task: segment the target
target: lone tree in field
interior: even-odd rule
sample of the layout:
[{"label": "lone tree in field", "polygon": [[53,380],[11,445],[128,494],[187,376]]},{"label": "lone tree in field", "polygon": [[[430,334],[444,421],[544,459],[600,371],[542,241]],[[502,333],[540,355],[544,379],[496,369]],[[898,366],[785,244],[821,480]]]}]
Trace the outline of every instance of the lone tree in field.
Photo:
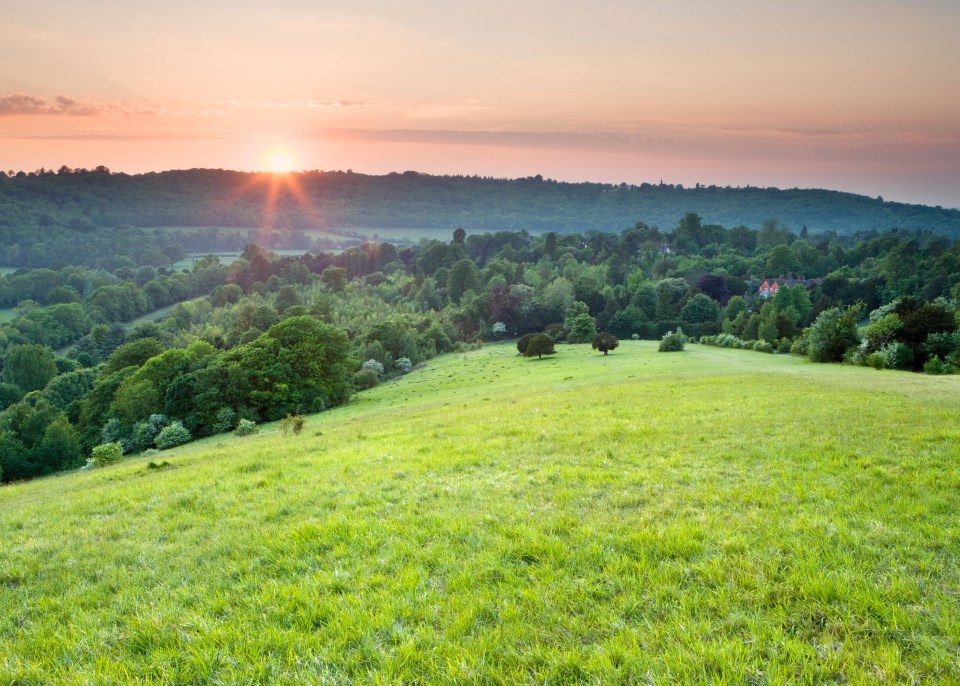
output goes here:
[{"label": "lone tree in field", "polygon": [[543,355],[548,355],[555,354],[554,343],[553,339],[549,336],[542,333],[532,335],[527,345],[523,354],[528,357],[536,356],[541,360]]},{"label": "lone tree in field", "polygon": [[604,332],[598,332],[594,337],[592,343],[592,348],[601,351],[604,355],[608,355],[608,351],[616,349],[619,344],[617,337],[611,334]]}]

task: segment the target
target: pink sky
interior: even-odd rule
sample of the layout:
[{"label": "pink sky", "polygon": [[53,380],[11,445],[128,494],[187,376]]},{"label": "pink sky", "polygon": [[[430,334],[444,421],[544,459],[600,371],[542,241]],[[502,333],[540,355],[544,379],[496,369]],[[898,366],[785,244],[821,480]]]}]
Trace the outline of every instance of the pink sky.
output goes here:
[{"label": "pink sky", "polygon": [[5,0],[0,38],[0,168],[27,171],[42,167],[105,165],[115,170],[134,172],[190,167],[332,169],[377,173],[412,169],[424,172],[516,176],[539,174],[556,179],[834,188],[895,200],[960,207],[960,46],[960,3],[939,0],[905,3],[886,0],[809,0],[803,4],[753,0],[541,0],[446,3],[423,0],[356,0],[350,3],[282,2],[140,2]]}]

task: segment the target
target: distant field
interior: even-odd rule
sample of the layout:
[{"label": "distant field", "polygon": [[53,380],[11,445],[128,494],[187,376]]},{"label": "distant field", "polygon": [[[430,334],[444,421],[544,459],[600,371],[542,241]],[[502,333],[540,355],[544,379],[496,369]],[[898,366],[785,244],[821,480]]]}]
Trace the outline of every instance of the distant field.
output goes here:
[{"label": "distant field", "polygon": [[[192,269],[196,260],[202,259],[204,257],[211,254],[220,258],[221,265],[230,265],[240,257],[241,251],[225,251],[223,252],[191,253],[187,257],[172,264],[171,268],[176,271]],[[272,250],[279,255],[294,256],[302,256],[306,251],[302,249],[294,250],[281,250]]]},{"label": "distant field", "polygon": [[19,267],[0,267],[0,274],[4,275],[13,273],[20,269]]},{"label": "distant field", "polygon": [[4,322],[11,321],[15,316],[16,310],[15,306],[10,308],[4,308],[0,309],[0,322]]},{"label": "distant field", "polygon": [[303,435],[283,437],[276,424],[245,440],[224,436],[101,470],[0,488],[0,683],[280,684],[427,683],[502,684],[903,684],[960,684],[960,464],[960,379],[806,363],[798,358],[696,346],[683,353],[657,354],[655,343],[625,342],[607,357],[582,346],[558,346],[559,354],[541,361],[519,358],[509,344],[437,359],[401,378],[361,394],[346,407],[309,417]]}]

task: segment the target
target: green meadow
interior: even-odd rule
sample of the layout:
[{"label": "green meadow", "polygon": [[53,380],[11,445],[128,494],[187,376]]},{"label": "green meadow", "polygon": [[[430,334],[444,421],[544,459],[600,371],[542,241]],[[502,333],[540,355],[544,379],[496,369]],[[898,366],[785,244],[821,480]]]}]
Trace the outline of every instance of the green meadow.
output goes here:
[{"label": "green meadow", "polygon": [[285,436],[275,424],[246,439],[225,435],[105,468],[0,488],[0,684],[685,684],[960,684],[960,379],[808,363],[796,358],[693,345],[682,353],[658,354],[655,343],[627,341],[606,357],[584,346],[559,346],[556,357],[521,359],[509,344],[438,358],[400,378],[359,394],[345,407],[308,417],[303,434]]}]

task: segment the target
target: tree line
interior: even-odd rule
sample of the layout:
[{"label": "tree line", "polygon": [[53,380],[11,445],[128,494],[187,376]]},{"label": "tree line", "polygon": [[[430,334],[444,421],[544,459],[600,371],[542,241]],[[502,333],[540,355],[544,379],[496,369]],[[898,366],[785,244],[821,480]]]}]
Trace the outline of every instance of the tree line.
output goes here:
[{"label": "tree line", "polygon": [[[543,333],[556,342],[605,344],[599,333],[625,338],[659,339],[677,330],[706,342],[806,354],[815,359],[942,373],[960,368],[957,303],[960,298],[960,244],[929,232],[865,232],[850,237],[793,233],[777,221],[765,221],[760,229],[726,228],[687,212],[669,232],[639,223],[620,233],[499,232],[469,235],[457,229],[444,240],[423,240],[409,247],[373,242],[342,251],[283,256],[251,243],[229,267],[211,256],[180,272],[150,266],[21,270],[0,278],[0,298],[15,305],[12,319],[0,327],[3,376],[0,392],[0,478],[9,481],[76,467],[101,443],[119,443],[127,453],[159,447],[159,435],[195,438],[233,429],[241,422],[270,421],[301,412],[318,411],[345,402],[355,390],[408,371],[420,361],[486,341]],[[162,303],[174,303],[159,321],[124,322]],[[789,282],[770,298],[757,293],[762,280]]]},{"label": "tree line", "polygon": [[335,247],[329,239],[310,238],[305,231],[313,229],[386,228],[401,227],[444,228],[463,226],[472,231],[523,230],[534,232],[584,233],[588,231],[619,231],[641,217],[648,225],[668,229],[684,212],[695,212],[711,224],[757,228],[770,216],[799,231],[804,226],[815,233],[851,234],[863,229],[925,230],[954,238],[960,237],[960,210],[899,203],[837,191],[748,187],[684,186],[660,183],[626,184],[569,183],[536,177],[507,179],[472,176],[435,176],[410,171],[377,176],[341,171],[310,171],[280,175],[194,169],[132,175],[113,173],[103,166],[92,170],[64,168],[0,174],[0,265],[40,267],[60,263],[105,266],[103,259],[127,257],[137,265],[168,266],[182,252],[237,250],[248,241],[279,249],[325,250]]}]

